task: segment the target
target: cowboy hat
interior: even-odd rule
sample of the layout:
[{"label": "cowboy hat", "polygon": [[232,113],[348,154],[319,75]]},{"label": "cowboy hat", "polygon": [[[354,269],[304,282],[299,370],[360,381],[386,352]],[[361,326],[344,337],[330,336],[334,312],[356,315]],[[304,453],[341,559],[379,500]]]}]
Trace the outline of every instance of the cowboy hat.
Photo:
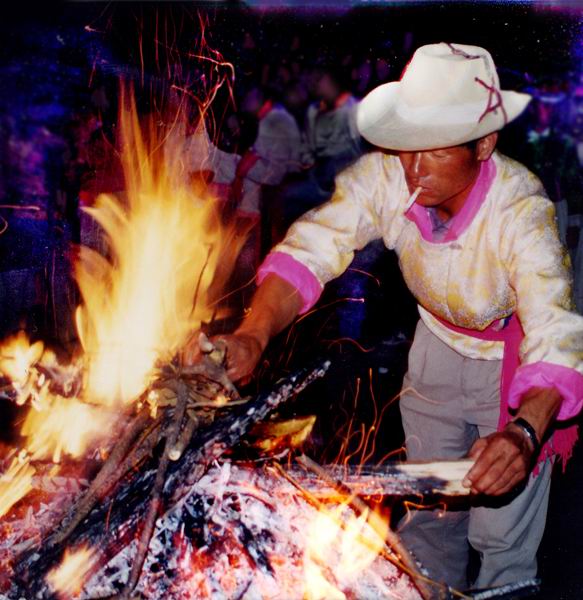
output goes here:
[{"label": "cowboy hat", "polygon": [[357,110],[357,126],[362,136],[374,145],[393,150],[413,151],[428,150],[459,145],[479,138],[499,130],[522,113],[531,98],[528,94],[500,90],[498,75],[491,54],[481,47],[458,44],[440,43],[420,47],[415,53],[399,81],[383,84],[371,91],[360,103]]}]

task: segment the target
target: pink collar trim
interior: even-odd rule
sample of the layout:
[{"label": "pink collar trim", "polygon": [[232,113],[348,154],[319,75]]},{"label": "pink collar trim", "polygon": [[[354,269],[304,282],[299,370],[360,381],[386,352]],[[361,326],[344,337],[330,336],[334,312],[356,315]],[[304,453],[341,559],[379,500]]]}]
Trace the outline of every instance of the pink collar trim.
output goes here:
[{"label": "pink collar trim", "polygon": [[485,199],[490,189],[496,175],[496,167],[494,161],[491,157],[489,160],[481,163],[480,171],[475,183],[459,213],[453,217],[449,224],[449,229],[443,240],[437,241],[433,239],[433,229],[429,214],[426,208],[416,203],[405,213],[406,217],[416,224],[423,238],[427,241],[438,243],[444,243],[456,240],[469,226]]}]

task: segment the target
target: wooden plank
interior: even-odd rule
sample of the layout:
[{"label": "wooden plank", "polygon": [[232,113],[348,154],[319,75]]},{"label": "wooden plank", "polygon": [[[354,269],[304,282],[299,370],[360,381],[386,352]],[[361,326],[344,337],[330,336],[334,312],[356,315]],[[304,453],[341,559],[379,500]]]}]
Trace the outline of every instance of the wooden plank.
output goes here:
[{"label": "wooden plank", "polygon": [[[473,459],[460,459],[462,460],[423,462],[389,463],[381,466],[355,465],[323,465],[330,477],[347,486],[356,494],[367,496],[372,495],[432,495],[437,494],[450,496],[469,495],[469,489],[462,486],[462,480],[473,464]],[[300,466],[294,465],[286,469],[290,475],[309,491],[318,496],[337,495],[336,491],[318,476]]]}]

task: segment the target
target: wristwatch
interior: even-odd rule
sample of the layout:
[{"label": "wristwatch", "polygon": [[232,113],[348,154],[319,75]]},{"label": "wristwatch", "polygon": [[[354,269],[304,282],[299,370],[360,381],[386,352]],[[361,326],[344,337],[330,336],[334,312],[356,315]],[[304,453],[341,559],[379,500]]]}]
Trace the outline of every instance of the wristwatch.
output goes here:
[{"label": "wristwatch", "polygon": [[536,432],[530,423],[526,419],[519,417],[508,423],[514,425],[520,428],[524,433],[529,440],[532,446],[533,452],[534,457],[538,456],[540,449],[540,442],[536,433]]}]

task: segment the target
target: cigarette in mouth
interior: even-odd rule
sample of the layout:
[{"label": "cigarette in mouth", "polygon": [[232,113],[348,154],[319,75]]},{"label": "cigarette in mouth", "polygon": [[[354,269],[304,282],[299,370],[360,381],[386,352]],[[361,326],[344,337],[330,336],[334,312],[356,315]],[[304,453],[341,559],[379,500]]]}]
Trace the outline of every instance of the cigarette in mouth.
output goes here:
[{"label": "cigarette in mouth", "polygon": [[405,212],[407,212],[415,202],[422,190],[422,186],[418,186],[415,190],[411,195],[407,202],[405,209]]}]

